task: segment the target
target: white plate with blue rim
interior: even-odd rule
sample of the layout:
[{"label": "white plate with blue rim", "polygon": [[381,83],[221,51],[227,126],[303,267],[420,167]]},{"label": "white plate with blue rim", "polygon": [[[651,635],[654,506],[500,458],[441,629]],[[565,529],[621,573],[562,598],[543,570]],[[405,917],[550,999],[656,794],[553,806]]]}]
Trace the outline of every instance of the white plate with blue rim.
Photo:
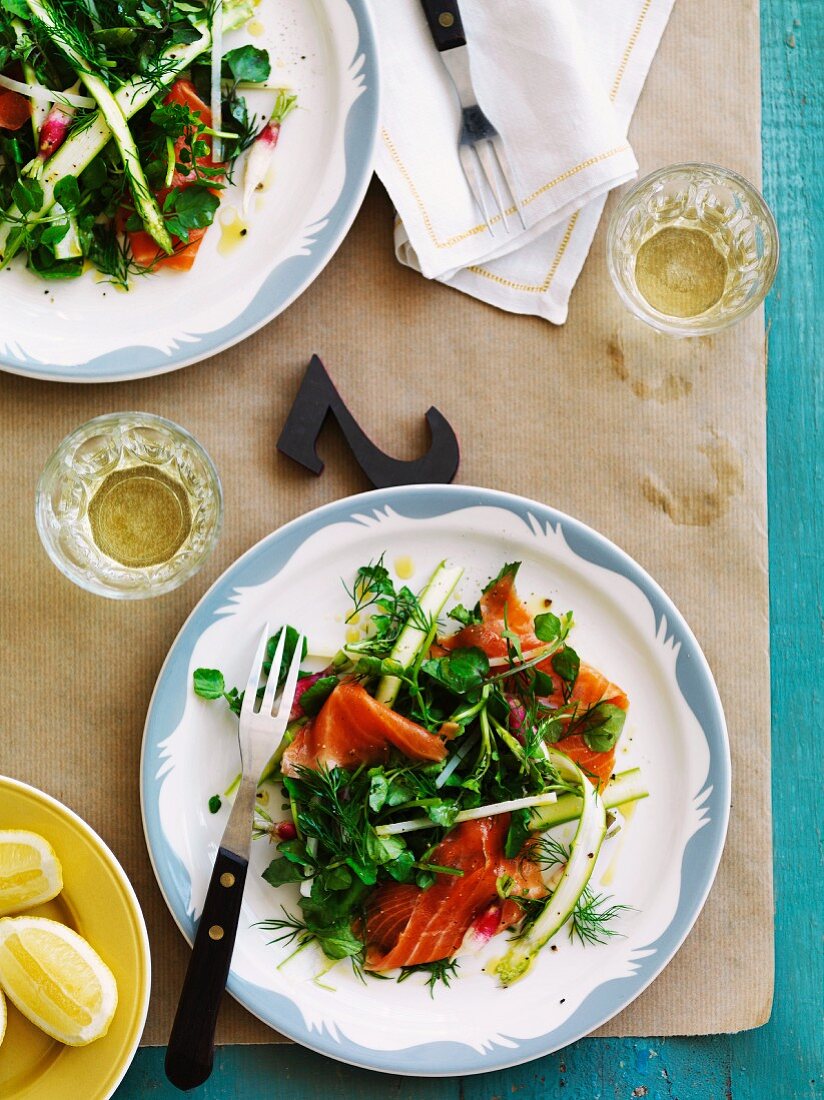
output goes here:
[{"label": "white plate with blue rim", "polygon": [[[378,119],[378,70],[376,41],[366,0],[260,0],[250,25],[226,36],[224,50],[249,42],[269,53],[274,79],[296,91],[300,107],[283,127],[267,186],[243,219],[247,231],[241,239],[234,224],[240,202],[236,184],[223,192],[216,222],[206,235],[191,272],[162,271],[133,280],[129,292],[119,292],[89,270],[77,279],[46,282],[27,270],[19,256],[0,275],[0,369],[37,378],[73,382],[99,382],[131,379],[175,370],[215,354],[240,341],[282,312],[317,276],[340,245],[361,204],[371,174]],[[271,109],[271,93],[252,92],[246,97],[256,114]]]},{"label": "white plate with blue rim", "polygon": [[[221,667],[229,684],[244,684],[262,621],[289,622],[307,634],[312,652],[333,653],[340,647],[350,603],[340,578],[350,582],[358,567],[383,555],[387,566],[420,587],[441,558],[465,567],[456,598],[473,603],[480,587],[507,561],[520,560],[519,594],[552,598],[555,607],[575,611],[573,643],[582,656],[625,690],[631,702],[616,768],[641,767],[649,793],[615,838],[604,845],[593,875],[594,887],[624,906],[607,944],[582,946],[562,930],[523,980],[503,990],[483,968],[487,953],[462,963],[457,978],[431,995],[423,974],[397,982],[358,979],[345,961],[315,980],[326,964],[313,946],[286,961],[293,948],[274,942],[259,923],[296,907],[295,885],[273,889],[260,876],[273,855],[265,839],[255,843],[228,988],[245,1007],[273,1028],[314,1050],[351,1064],[393,1073],[442,1076],[499,1070],[552,1052],[590,1033],[633,1001],[665,967],[688,935],[712,885],[725,840],[730,794],[730,756],[723,711],[710,670],[693,634],[669,598],[635,561],[594,530],[543,504],[489,489],[460,486],[413,486],[380,490],[329,504],[278,529],[237,560],[204,596],[181,630],[160,673],[147,716],[141,766],[142,806],[148,848],[161,889],[180,929],[191,943],[229,805],[211,815],[207,802],[238,770],[235,720],[228,710],[194,696],[191,675],[196,667]],[[485,952],[501,953],[494,940]]]}]

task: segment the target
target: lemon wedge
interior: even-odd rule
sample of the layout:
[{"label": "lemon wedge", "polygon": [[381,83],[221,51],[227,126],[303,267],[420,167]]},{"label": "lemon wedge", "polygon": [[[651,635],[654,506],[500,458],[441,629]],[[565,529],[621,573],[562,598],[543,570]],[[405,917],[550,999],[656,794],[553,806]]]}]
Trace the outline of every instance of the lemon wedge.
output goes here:
[{"label": "lemon wedge", "polygon": [[21,830],[0,831],[0,917],[32,907],[52,899],[61,891],[63,885],[61,865],[53,848],[43,837],[35,833]]},{"label": "lemon wedge", "polygon": [[85,939],[64,925],[46,918],[25,916],[0,918],[0,986],[21,1013],[50,1036],[70,1046],[83,1046],[103,1036],[108,1029],[117,1005],[117,988],[115,979],[110,970]]}]

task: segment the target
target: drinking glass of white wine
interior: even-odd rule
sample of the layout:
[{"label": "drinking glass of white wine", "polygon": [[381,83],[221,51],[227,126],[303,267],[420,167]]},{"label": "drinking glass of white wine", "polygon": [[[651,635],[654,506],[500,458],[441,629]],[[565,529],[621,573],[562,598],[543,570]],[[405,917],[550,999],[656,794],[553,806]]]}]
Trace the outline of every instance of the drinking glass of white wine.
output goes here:
[{"label": "drinking glass of white wine", "polygon": [[609,224],[607,249],[608,267],[618,293],[631,312],[657,330],[674,336],[699,336],[718,332],[748,315],[761,303],[771,287],[778,266],[779,244],[775,220],[757,188],[733,171],[710,164],[688,163],[660,169],[641,180],[623,197]]},{"label": "drinking glass of white wine", "polygon": [[223,506],[220,480],[211,458],[199,443],[181,426],[153,414],[128,412],[100,416],[81,426],[60,443],[41,474],[36,497],[36,523],[42,542],[52,561],[70,580],[93,593],[117,599],[136,599],[168,593],[193,575],[204,563],[220,535]]}]

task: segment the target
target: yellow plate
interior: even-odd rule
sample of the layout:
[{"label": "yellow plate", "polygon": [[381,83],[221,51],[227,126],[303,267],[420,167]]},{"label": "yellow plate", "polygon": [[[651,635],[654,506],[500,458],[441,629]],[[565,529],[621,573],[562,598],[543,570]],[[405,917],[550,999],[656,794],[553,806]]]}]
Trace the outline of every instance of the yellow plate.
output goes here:
[{"label": "yellow plate", "polygon": [[144,920],[135,894],[121,866],[101,838],[72,811],[48,795],[18,781],[0,775],[0,829],[26,829],[42,834],[53,846],[63,867],[64,888],[57,898],[26,912],[62,921],[86,938],[114,972],[118,987],[118,1005],[107,1035],[85,1047],[68,1048],[50,1038],[27,1021],[8,1000],[8,1028],[0,1049],[0,1096],[5,1100],[55,1100],[60,1097],[105,1100],[111,1097],[131,1062],[143,1030],[148,1007],[150,988],[150,951]]}]

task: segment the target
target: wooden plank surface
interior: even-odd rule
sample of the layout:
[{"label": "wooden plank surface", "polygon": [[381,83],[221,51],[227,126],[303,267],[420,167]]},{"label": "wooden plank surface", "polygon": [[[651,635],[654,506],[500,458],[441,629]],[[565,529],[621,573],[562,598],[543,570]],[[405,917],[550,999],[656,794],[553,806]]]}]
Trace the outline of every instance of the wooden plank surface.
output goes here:
[{"label": "wooden plank surface", "polygon": [[[771,1022],[755,1032],[697,1039],[584,1040],[553,1056],[508,1072],[450,1081],[386,1077],[342,1066],[296,1047],[222,1048],[211,1081],[195,1094],[209,1100],[277,1095],[280,1100],[389,1100],[496,1100],[514,1096],[524,1100],[619,1100],[640,1097],[680,1100],[811,1100],[824,1095],[824,1062],[821,880],[822,818],[819,807],[822,772],[809,783],[810,761],[820,762],[818,719],[822,679],[822,586],[824,411],[824,268],[824,95],[820,78],[824,49],[824,13],[820,0],[762,0],[762,51],[764,182],[766,196],[777,216],[782,237],[783,263],[766,311],[769,346],[768,415],[772,649],[773,780],[776,895],[776,993]],[[162,1075],[163,1050],[142,1049],[116,1096],[121,1100],[178,1096]],[[735,974],[719,974],[718,981],[735,981]]]}]

